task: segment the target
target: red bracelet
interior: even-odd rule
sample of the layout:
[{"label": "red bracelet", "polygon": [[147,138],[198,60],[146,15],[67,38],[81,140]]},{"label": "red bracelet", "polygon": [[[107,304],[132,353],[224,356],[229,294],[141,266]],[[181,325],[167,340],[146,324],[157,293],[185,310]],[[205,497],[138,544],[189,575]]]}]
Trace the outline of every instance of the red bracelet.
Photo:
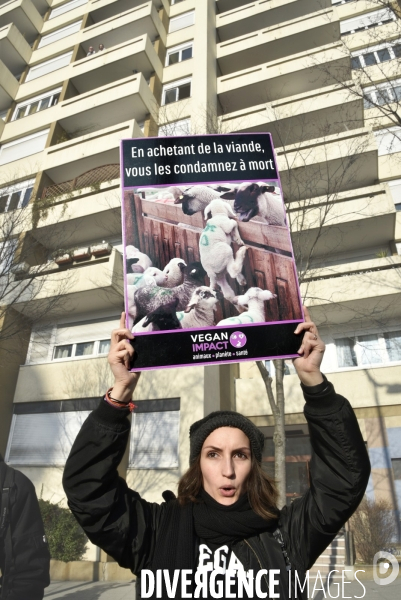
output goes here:
[{"label": "red bracelet", "polygon": [[110,392],[114,389],[112,387],[107,390],[107,391],[104,397],[107,402],[116,408],[129,408],[130,412],[134,412],[133,411],[137,406],[131,401],[127,403],[116,399],[110,396]]}]

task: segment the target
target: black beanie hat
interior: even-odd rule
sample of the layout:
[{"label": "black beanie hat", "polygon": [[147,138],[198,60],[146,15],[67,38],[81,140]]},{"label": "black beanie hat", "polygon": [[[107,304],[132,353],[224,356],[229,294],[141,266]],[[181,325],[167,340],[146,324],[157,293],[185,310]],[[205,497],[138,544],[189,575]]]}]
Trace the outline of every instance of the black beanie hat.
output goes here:
[{"label": "black beanie hat", "polygon": [[261,463],[264,444],[264,435],[250,420],[239,413],[232,411],[215,411],[191,425],[189,433],[190,437],[190,464],[192,464],[200,453],[205,439],[216,429],[222,427],[232,427],[237,428],[243,431],[250,441],[252,452],[258,462]]}]

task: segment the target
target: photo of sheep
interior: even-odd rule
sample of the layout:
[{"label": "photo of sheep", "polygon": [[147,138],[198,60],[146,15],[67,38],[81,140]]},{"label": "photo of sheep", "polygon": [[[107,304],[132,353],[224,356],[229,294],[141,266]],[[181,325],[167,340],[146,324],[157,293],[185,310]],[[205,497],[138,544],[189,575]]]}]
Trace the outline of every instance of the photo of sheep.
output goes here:
[{"label": "photo of sheep", "polygon": [[123,189],[123,204],[125,247],[125,272],[126,310],[129,329],[136,334],[166,331],[234,327],[259,324],[303,320],[295,266],[279,180],[261,181],[224,181],[205,184],[133,187]]}]

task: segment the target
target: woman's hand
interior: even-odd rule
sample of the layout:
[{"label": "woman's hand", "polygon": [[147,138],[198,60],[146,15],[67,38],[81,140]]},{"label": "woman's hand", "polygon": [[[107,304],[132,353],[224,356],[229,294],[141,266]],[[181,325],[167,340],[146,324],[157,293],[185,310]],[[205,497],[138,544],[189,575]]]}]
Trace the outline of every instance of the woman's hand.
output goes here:
[{"label": "woman's hand", "polygon": [[113,388],[112,396],[117,399],[127,403],[131,401],[133,392],[139,379],[140,373],[138,372],[133,373],[129,371],[130,366],[130,362],[134,354],[134,350],[128,339],[135,339],[130,330],[125,327],[125,313],[121,313],[120,326],[118,329],[112,331],[111,338],[111,344],[108,356],[108,361],[115,378],[115,382]]},{"label": "woman's hand", "polygon": [[325,345],[319,336],[316,325],[312,322],[307,308],[303,307],[306,320],[304,323],[300,323],[295,330],[295,334],[299,334],[305,331],[302,343],[298,351],[299,358],[292,359],[294,366],[301,381],[304,385],[311,386],[317,385],[323,382],[323,377],[320,371],[320,367],[323,357],[325,349]]}]

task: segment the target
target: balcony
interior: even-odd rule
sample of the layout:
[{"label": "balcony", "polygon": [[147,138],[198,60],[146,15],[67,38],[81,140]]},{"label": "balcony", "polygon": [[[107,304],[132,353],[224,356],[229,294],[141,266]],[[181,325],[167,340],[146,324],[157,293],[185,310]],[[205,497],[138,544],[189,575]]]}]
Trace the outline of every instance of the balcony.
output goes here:
[{"label": "balcony", "polygon": [[[143,4],[143,0],[92,0],[89,4],[89,9],[90,20],[94,23],[99,23],[104,20],[109,19],[133,8]],[[165,0],[152,0],[152,3],[157,10],[163,7],[167,10],[169,9],[169,3]]]},{"label": "balcony", "polygon": [[219,78],[217,82],[217,93],[224,113],[229,113],[261,104],[330,86],[342,81],[348,81],[352,79],[349,54],[340,41],[333,44],[329,44],[314,52],[308,51],[278,60],[272,61]]},{"label": "balcony", "polygon": [[[101,183],[92,177],[93,184],[84,183],[78,184],[86,186],[67,193],[56,195],[60,188],[59,186],[51,186],[45,189],[45,197],[51,198],[50,209],[42,213],[32,233],[35,239],[51,251],[61,247],[75,247],[88,245],[88,240],[102,240],[114,235],[118,237],[121,233],[121,200],[120,181],[118,173],[119,165],[112,165],[114,173],[108,168],[97,168],[95,172],[104,171],[104,177],[111,177]],[[95,171],[91,171],[77,179],[82,180]]]},{"label": "balcony", "polygon": [[104,392],[104,387],[113,384],[109,380],[110,370],[108,366],[106,357],[95,357],[82,360],[57,361],[40,364],[30,364],[20,366],[14,398],[14,403],[26,402],[28,398],[32,402],[47,401],[56,399],[72,399],[77,398],[100,397]]},{"label": "balcony", "polygon": [[315,90],[280,100],[228,114],[222,116],[222,122],[227,130],[242,132],[271,132],[275,147],[282,146],[284,141],[289,144],[321,137],[322,133],[330,135],[344,131],[344,121],[349,129],[360,128],[364,125],[363,99],[357,97],[358,89],[354,82],[350,81],[340,85],[326,87],[322,90]]},{"label": "balcony", "polygon": [[372,314],[383,323],[388,323],[391,319],[401,319],[401,256],[390,256],[385,258],[381,258],[333,266],[329,268],[311,270],[307,275],[312,279],[304,281],[301,286],[302,297],[307,298],[307,304],[313,311],[314,319],[319,323],[326,323],[333,325],[361,320],[368,320]]},{"label": "balcony", "polygon": [[132,120],[115,125],[91,134],[81,136],[65,142],[47,148],[44,152],[44,169],[47,175],[55,184],[74,178],[87,171],[103,165],[119,163],[120,139],[142,137],[143,133],[136,121]]},{"label": "balcony", "polygon": [[378,178],[377,143],[371,131],[366,129],[359,129],[310,141],[276,149],[277,161],[282,184],[287,202],[291,202],[318,196],[330,196],[349,189],[356,189],[374,184]]},{"label": "balcony", "polygon": [[35,63],[50,59],[56,54],[64,52],[77,44],[81,44],[79,57],[85,57],[91,45],[96,49],[102,43],[107,50],[131,41],[138,37],[148,35],[152,43],[158,35],[165,41],[166,33],[158,14],[152,2],[148,2],[137,7],[126,11],[103,21],[91,25],[71,35],[36,50],[33,55],[32,59]]},{"label": "balcony", "polygon": [[[357,369],[350,369],[345,372],[326,372],[336,391],[350,400],[354,409],[362,408],[369,406],[377,408],[399,404],[399,394],[394,391],[399,389],[399,365],[390,365],[375,368]],[[241,378],[235,380],[236,396],[236,410],[247,416],[252,417],[252,421],[259,427],[272,424],[271,411],[267,401],[265,388],[255,363],[247,363],[240,364],[241,372]],[[286,402],[286,414],[295,413],[302,415],[305,402],[299,382],[299,378],[295,375],[285,375],[284,380],[284,387]],[[312,315],[315,320],[315,308]]]},{"label": "balcony", "polygon": [[101,52],[79,60],[64,67],[21,85],[17,99],[24,98],[40,93],[44,89],[51,89],[61,84],[66,80],[71,80],[79,95],[96,89],[100,86],[104,86],[133,75],[134,71],[141,72],[147,80],[153,71],[161,77],[162,65],[149,37],[145,35]]},{"label": "balcony", "polygon": [[[28,276],[21,280],[21,291],[18,287],[15,291],[16,298],[6,299],[12,302],[13,308],[29,317],[35,315],[36,307],[42,303],[43,312],[43,301],[49,304],[48,317],[55,317],[65,314],[66,309],[72,312],[94,312],[112,308],[120,308],[122,303],[123,287],[123,266],[122,255],[114,249],[111,254],[103,258],[93,258],[81,263],[76,263],[68,269],[58,267],[55,263],[31,268]],[[32,278],[30,285],[26,286],[27,278]]]},{"label": "balcony", "polygon": [[[298,0],[279,0],[273,1],[259,0],[255,2],[229,2],[229,6],[223,14],[216,15],[216,28],[218,32],[219,41],[222,42],[256,31],[264,27],[271,27],[325,9],[332,8],[330,0],[311,0],[307,2],[303,2]],[[220,6],[224,0],[217,0],[216,5],[221,13],[222,11]]]},{"label": "balcony", "polygon": [[14,76],[19,76],[29,62],[32,54],[31,48],[14,24],[10,24],[0,28],[0,52],[1,60]]},{"label": "balcony", "polygon": [[43,19],[42,17],[31,0],[12,0],[5,3],[0,6],[0,27],[13,23],[31,46],[34,42],[43,25]]},{"label": "balcony", "polygon": [[330,198],[324,197],[317,197],[301,203],[287,206],[287,210],[291,224],[293,246],[295,254],[305,257],[321,257],[326,258],[335,253],[348,253],[366,248],[379,247],[387,247],[394,237],[394,229],[397,214],[394,209],[394,202],[386,184],[377,184],[369,187],[339,193]]},{"label": "balcony", "polygon": [[337,42],[340,38],[339,21],[332,22],[333,10],[323,10],[312,16],[303,16],[285,23],[269,27],[222,43],[217,46],[217,58],[221,73],[225,75],[260,64],[262,56],[268,56],[270,61],[274,61],[330,43]]},{"label": "balcony", "polygon": [[82,38],[81,42],[86,52],[90,45],[97,47],[99,43],[103,43],[107,49],[140,36],[148,35],[153,43],[155,39],[158,35],[165,43],[166,37],[166,33],[154,4],[151,1],[138,7],[131,8],[99,23],[96,23],[86,28],[82,32]]},{"label": "balcony", "polygon": [[[8,109],[16,96],[18,91],[19,84],[17,80],[4,63],[0,59],[0,111],[4,111]],[[4,127],[4,121],[3,124]]]},{"label": "balcony", "polygon": [[140,122],[145,120],[146,115],[155,111],[157,103],[145,79],[142,74],[137,74],[85,93],[70,98],[50,108],[19,120],[8,123],[5,127],[3,139],[13,139],[28,133],[32,129],[44,128],[53,122],[58,122],[69,135],[76,137],[81,132],[89,133],[114,125],[118,123],[135,119]]}]

